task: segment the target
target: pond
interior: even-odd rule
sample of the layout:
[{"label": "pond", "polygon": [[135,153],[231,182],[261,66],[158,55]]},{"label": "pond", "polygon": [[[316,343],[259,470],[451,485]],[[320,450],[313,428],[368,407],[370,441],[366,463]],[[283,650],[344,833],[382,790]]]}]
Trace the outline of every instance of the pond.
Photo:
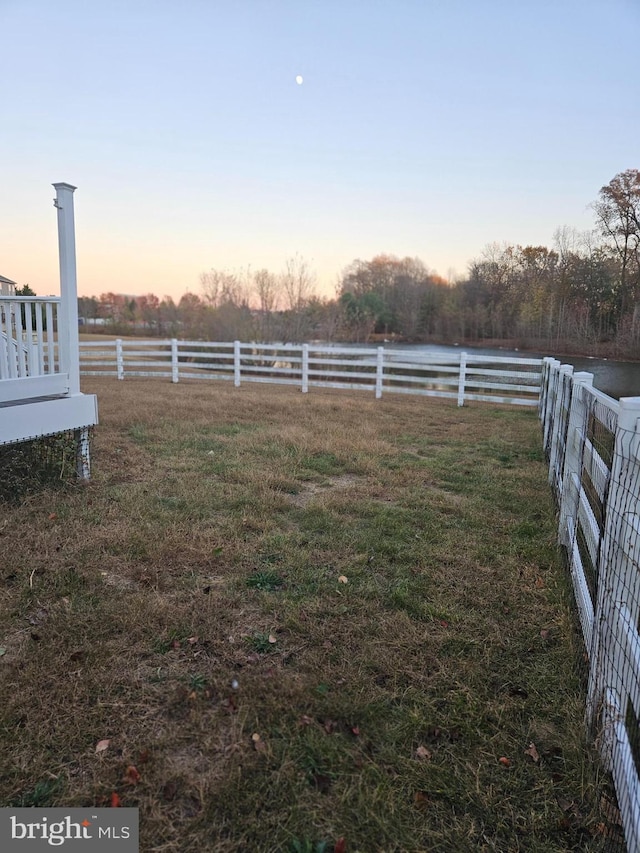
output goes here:
[{"label": "pond", "polygon": [[[558,359],[564,364],[571,364],[576,371],[587,371],[594,374],[594,386],[610,396],[616,398],[631,396],[640,396],[640,363],[578,356],[556,355],[552,353],[536,353],[498,348],[464,347],[464,351],[471,353],[497,355],[495,356],[531,357],[535,358],[550,355]],[[388,348],[412,350],[419,352],[431,351],[445,353],[460,352],[463,347],[428,345],[400,345],[394,344]]]}]

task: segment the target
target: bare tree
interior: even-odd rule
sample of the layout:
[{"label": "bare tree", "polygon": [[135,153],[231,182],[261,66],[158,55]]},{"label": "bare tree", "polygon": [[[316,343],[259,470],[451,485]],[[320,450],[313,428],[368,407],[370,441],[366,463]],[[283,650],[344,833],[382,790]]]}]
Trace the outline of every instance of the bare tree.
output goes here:
[{"label": "bare tree", "polygon": [[285,263],[285,269],[280,278],[283,292],[286,299],[286,306],[288,310],[297,312],[302,311],[310,298],[315,294],[316,278],[307,261],[298,255],[291,258],[287,259]]},{"label": "bare tree", "polygon": [[253,276],[253,284],[258,303],[258,312],[257,325],[260,338],[264,341],[270,341],[273,335],[274,323],[274,313],[278,307],[279,295],[279,284],[277,276],[265,269],[260,269]]},{"label": "bare tree", "polygon": [[218,308],[224,304],[230,304],[238,306],[248,305],[250,270],[230,271],[212,269],[200,275],[200,280],[204,301],[213,308]]},{"label": "bare tree", "polygon": [[630,303],[637,301],[640,296],[640,171],[632,168],[616,175],[607,185],[601,188],[598,201],[593,204],[599,231],[610,243],[619,261],[620,267],[619,296],[618,312],[621,317],[630,307]]},{"label": "bare tree", "polygon": [[303,339],[308,331],[308,318],[305,309],[315,294],[316,278],[305,259],[297,255],[286,261],[284,271],[280,276],[280,283],[286,304],[286,310],[284,316],[283,338],[293,341],[299,341]]}]

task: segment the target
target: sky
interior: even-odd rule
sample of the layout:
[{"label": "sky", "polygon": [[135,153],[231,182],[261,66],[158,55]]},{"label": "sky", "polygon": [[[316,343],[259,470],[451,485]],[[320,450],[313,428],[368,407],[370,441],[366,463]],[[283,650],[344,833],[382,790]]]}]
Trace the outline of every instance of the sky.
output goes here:
[{"label": "sky", "polygon": [[0,168],[3,202],[0,208],[0,274],[45,295],[59,293],[56,225],[52,182],[74,184],[79,295],[91,296],[109,291],[174,297],[201,291],[200,274],[210,269],[282,271],[287,259],[299,255],[315,270],[319,295],[333,296],[341,271],[355,259],[369,260],[380,253],[416,257],[444,278],[461,277],[489,243],[552,246],[557,227],[593,228],[592,204],[601,188],[623,169],[640,168],[640,0],[173,0],[0,0]]}]

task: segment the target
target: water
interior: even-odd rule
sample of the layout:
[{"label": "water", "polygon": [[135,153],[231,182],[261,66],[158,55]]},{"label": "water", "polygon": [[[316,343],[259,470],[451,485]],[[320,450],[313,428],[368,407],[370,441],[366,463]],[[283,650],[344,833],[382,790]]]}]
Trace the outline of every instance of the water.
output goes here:
[{"label": "water", "polygon": [[556,355],[552,353],[535,353],[498,348],[465,347],[418,345],[388,345],[390,348],[412,350],[420,352],[428,351],[446,353],[465,351],[478,354],[487,354],[506,357],[536,358],[550,355],[556,358],[564,364],[571,364],[575,371],[587,371],[594,375],[594,387],[614,398],[640,396],[640,363],[578,356]]},{"label": "water", "polygon": [[558,357],[562,363],[572,364],[576,371],[586,371],[594,374],[594,386],[610,396],[615,398],[640,396],[640,363],[582,357]]}]

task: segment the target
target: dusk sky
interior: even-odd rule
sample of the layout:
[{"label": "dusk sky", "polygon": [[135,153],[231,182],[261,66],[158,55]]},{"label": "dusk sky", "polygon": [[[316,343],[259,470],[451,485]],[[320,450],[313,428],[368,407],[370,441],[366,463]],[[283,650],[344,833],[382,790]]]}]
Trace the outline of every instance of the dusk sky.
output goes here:
[{"label": "dusk sky", "polygon": [[558,226],[591,229],[594,221],[589,205],[617,172],[640,167],[640,0],[185,0],[0,0],[1,67],[0,78],[0,159],[3,177],[0,216],[0,273],[45,295],[59,292],[53,182],[65,181],[78,187],[75,196],[79,294],[96,295],[106,291],[179,297],[187,291],[200,292],[199,275],[209,269],[267,268],[277,273],[297,253],[317,272],[319,293],[332,296],[341,270],[356,258],[367,260],[380,253],[416,257],[445,278],[466,273],[468,264],[490,242],[551,246]]}]

